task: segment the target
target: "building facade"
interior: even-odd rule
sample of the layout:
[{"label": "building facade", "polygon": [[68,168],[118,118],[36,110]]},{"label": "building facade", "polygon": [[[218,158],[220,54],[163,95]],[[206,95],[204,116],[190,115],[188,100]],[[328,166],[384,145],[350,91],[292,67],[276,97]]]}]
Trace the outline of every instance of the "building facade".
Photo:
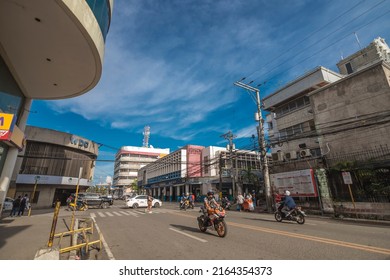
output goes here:
[{"label": "building facade", "polygon": [[42,1],[18,0],[14,1],[0,1],[0,120],[2,120],[0,127],[0,189],[0,205],[4,200],[9,186],[19,150],[25,149],[24,132],[32,100],[37,99],[43,100],[71,98],[85,93],[95,87],[101,77],[105,45],[105,39],[109,29],[112,14],[113,0],[102,0],[72,1],[68,0]]},{"label": "building facade", "polygon": [[[231,152],[222,147],[209,146],[209,147],[189,145],[175,151],[163,158],[140,169],[138,175],[138,183],[139,187],[151,192],[153,196],[158,197],[164,200],[175,201],[182,196],[183,193],[192,193],[200,200],[211,188],[215,193],[233,198],[237,192],[244,192],[248,193],[255,189],[259,191],[261,187],[260,160],[258,154],[252,151],[238,150]],[[246,174],[251,174],[254,176],[246,176]],[[256,177],[258,180],[251,180]]]},{"label": "building facade", "polygon": [[130,187],[133,183],[137,183],[138,172],[141,168],[150,163],[154,162],[170,153],[170,150],[167,148],[164,149],[158,148],[140,147],[132,146],[124,146],[116,153],[115,159],[113,185],[118,191]]},{"label": "building facade", "polygon": [[44,208],[51,207],[58,199],[64,205],[68,196],[76,192],[77,184],[79,187],[79,192],[83,192],[91,186],[94,173],[95,162],[98,155],[98,145],[92,141],[72,134],[39,127],[27,126],[25,131],[27,136],[26,147],[19,153],[14,170],[7,196],[12,197],[22,196],[28,194],[33,208]]},{"label": "building facade", "polygon": [[[366,48],[361,50],[338,63],[341,75],[321,67],[317,68],[294,81],[264,99],[265,109],[270,112],[267,116],[270,143],[272,148],[271,187],[281,193],[287,189],[295,196],[299,203],[307,208],[318,209],[322,212],[335,213],[345,215],[346,211],[368,215],[372,214],[390,217],[390,163],[388,141],[390,135],[389,124],[390,92],[389,65],[387,61],[390,50],[383,39],[376,39]],[[345,176],[351,178],[349,187],[346,185]],[[318,79],[311,79],[314,74]],[[304,87],[297,86],[302,82]]]}]

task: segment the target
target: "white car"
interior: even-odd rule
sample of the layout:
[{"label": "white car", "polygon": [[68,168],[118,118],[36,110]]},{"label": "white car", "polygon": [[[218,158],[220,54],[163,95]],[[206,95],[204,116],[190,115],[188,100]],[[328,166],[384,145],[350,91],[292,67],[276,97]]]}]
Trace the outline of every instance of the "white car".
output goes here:
[{"label": "white car", "polygon": [[[133,209],[140,207],[147,207],[147,195],[138,195],[131,197],[126,200],[126,203],[129,208],[135,208]],[[162,201],[154,198],[152,202],[152,206],[156,208],[161,207],[162,205]]]},{"label": "white car", "polygon": [[3,207],[3,211],[11,211],[13,206],[13,203],[14,199],[9,197],[6,197],[4,203]]}]

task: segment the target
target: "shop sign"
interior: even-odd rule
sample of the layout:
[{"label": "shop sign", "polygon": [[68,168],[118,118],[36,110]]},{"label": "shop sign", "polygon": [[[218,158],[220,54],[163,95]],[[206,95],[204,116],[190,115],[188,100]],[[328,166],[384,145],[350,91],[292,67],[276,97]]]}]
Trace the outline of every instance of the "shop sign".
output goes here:
[{"label": "shop sign", "polygon": [[72,144],[77,146],[80,147],[88,148],[89,144],[89,141],[88,141],[72,136],[70,141],[71,143]]},{"label": "shop sign", "polygon": [[9,140],[11,136],[16,120],[16,118],[14,114],[0,113],[0,140]]}]

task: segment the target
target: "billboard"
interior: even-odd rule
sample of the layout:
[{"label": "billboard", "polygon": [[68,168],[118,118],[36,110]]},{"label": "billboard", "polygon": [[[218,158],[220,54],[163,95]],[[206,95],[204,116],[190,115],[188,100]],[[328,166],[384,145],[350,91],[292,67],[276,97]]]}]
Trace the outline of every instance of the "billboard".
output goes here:
[{"label": "billboard", "polygon": [[287,172],[272,174],[270,176],[270,181],[272,190],[277,192],[282,195],[286,190],[290,191],[291,196],[314,197],[318,197],[317,187],[314,175],[313,169],[305,169],[307,170],[302,170]]}]

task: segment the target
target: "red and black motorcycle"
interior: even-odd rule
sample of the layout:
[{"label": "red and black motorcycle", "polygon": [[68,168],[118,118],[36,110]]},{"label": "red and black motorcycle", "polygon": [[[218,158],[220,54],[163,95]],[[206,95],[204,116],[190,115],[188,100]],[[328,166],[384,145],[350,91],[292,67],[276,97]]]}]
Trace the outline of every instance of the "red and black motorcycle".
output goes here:
[{"label": "red and black motorcycle", "polygon": [[197,218],[200,231],[204,232],[208,229],[215,229],[219,237],[225,237],[227,234],[227,227],[226,223],[224,219],[226,215],[225,214],[225,210],[221,207],[217,208],[219,209],[214,209],[214,210],[213,214],[209,217],[207,210],[202,206],[199,212],[203,213]]}]

